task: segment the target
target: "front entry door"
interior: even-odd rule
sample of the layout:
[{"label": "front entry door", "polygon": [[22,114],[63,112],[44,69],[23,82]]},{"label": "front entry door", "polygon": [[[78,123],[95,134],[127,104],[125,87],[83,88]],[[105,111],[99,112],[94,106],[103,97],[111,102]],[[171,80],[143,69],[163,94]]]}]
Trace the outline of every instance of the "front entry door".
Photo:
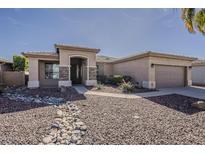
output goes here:
[{"label": "front entry door", "polygon": [[81,67],[82,66],[78,64],[74,64],[72,65],[71,66],[71,80],[73,84],[81,84],[82,80]]}]

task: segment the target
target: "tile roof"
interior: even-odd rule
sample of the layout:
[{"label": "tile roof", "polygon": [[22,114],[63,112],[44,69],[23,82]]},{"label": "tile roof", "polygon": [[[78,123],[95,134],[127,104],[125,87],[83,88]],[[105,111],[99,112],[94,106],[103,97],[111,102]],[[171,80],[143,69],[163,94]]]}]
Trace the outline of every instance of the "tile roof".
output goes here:
[{"label": "tile roof", "polygon": [[126,61],[133,60],[149,56],[154,56],[158,57],[171,58],[180,59],[193,61],[198,59],[197,58],[185,56],[173,54],[159,52],[149,51],[144,51],[146,52],[141,52],[133,55],[121,58],[118,59],[113,61],[113,63],[123,62]]},{"label": "tile roof", "polygon": [[6,59],[0,57],[0,63],[12,63],[12,62]]},{"label": "tile roof", "polygon": [[22,54],[26,56],[31,55],[39,55],[48,56],[46,55],[53,56],[57,56],[59,55],[55,52],[51,52],[39,51],[31,51],[27,52],[22,52]]},{"label": "tile roof", "polygon": [[205,66],[205,60],[199,59],[200,60],[196,60],[192,62],[193,66]]},{"label": "tile roof", "polygon": [[85,50],[95,52],[97,53],[101,50],[98,48],[92,48],[80,46],[73,45],[63,44],[56,44],[54,45],[56,49],[59,48],[67,49],[80,50]]},{"label": "tile roof", "polygon": [[102,62],[106,63],[107,61],[107,63],[111,62],[115,60],[117,60],[117,58],[106,56],[101,55],[97,55],[96,60],[98,62]]}]

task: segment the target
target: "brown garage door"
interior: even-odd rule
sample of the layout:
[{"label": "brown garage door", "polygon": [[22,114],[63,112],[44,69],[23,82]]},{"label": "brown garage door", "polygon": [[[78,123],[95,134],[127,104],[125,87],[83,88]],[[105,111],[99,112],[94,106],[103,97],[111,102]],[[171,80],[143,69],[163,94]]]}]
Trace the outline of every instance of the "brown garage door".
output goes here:
[{"label": "brown garage door", "polygon": [[168,66],[156,65],[155,76],[156,74],[156,87],[159,88],[163,88],[176,87],[180,87],[184,86],[184,77],[185,79],[184,74],[185,73],[184,70],[185,70],[184,67],[170,66]]}]

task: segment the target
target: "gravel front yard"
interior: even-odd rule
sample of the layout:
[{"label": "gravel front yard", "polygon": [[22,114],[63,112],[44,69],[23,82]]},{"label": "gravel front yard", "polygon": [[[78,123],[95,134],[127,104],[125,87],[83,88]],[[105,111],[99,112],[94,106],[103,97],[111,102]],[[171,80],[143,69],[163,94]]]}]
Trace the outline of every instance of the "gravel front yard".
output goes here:
[{"label": "gravel front yard", "polygon": [[14,102],[4,98],[0,98],[0,144],[38,144],[41,139],[42,134],[45,134],[47,128],[50,127],[51,122],[53,121],[54,117],[56,111],[55,111],[54,107],[50,106],[46,106],[43,104],[33,104]]},{"label": "gravel front yard", "polygon": [[[57,89],[41,89],[31,90],[23,89],[18,91],[21,93],[34,96],[39,95],[39,97],[46,96],[64,97],[67,100],[71,100],[81,112],[72,114],[74,122],[78,122],[85,123],[82,127],[86,127],[86,134],[84,135],[81,144],[205,144],[205,112],[191,107],[191,103],[198,101],[198,99],[177,95],[170,95],[157,97],[153,97],[148,99],[129,99],[95,96],[87,95],[86,97],[78,94],[71,88],[68,92],[62,93]],[[28,103],[11,100],[0,95],[0,144],[37,144],[41,142],[43,136],[48,133],[48,129],[51,128],[51,124],[56,117],[56,108],[45,103]],[[81,127],[77,126],[77,123],[74,123],[73,130],[77,133]],[[62,117],[62,123],[67,123],[66,119],[70,119],[70,115],[67,117]],[[71,142],[78,141],[76,136],[71,136]],[[58,113],[60,115],[65,115],[62,113]],[[61,132],[64,132],[63,127]]]},{"label": "gravel front yard", "polygon": [[[26,102],[14,100],[10,100],[2,95],[0,95],[0,144],[40,144],[43,135],[47,134],[47,130],[51,127],[51,125],[55,118],[56,114],[56,108],[43,102],[42,103]],[[21,88],[15,89],[8,89],[8,91],[12,93],[15,92],[29,96],[36,96],[41,97],[45,96],[61,98],[62,96],[66,100],[74,100],[85,99],[85,97],[77,93],[73,88],[70,88],[62,94],[59,89],[55,88],[44,89],[38,88],[40,89],[34,89],[30,90],[26,88]]]},{"label": "gravel front yard", "polygon": [[187,97],[178,95],[166,95],[168,96],[154,97],[149,99],[127,99],[106,97],[96,96],[87,96],[87,100],[77,101],[75,103],[81,111],[80,118],[84,121],[88,128],[86,137],[83,144],[205,144],[205,112],[199,110],[191,107],[191,103],[197,101],[197,99]]}]

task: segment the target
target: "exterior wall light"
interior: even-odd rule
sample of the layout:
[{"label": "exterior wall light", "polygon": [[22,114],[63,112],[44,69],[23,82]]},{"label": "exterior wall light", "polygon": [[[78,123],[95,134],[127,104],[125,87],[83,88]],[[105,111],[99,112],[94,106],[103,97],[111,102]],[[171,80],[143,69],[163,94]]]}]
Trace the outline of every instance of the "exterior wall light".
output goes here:
[{"label": "exterior wall light", "polygon": [[151,67],[152,68],[154,68],[154,64],[152,62]]}]

